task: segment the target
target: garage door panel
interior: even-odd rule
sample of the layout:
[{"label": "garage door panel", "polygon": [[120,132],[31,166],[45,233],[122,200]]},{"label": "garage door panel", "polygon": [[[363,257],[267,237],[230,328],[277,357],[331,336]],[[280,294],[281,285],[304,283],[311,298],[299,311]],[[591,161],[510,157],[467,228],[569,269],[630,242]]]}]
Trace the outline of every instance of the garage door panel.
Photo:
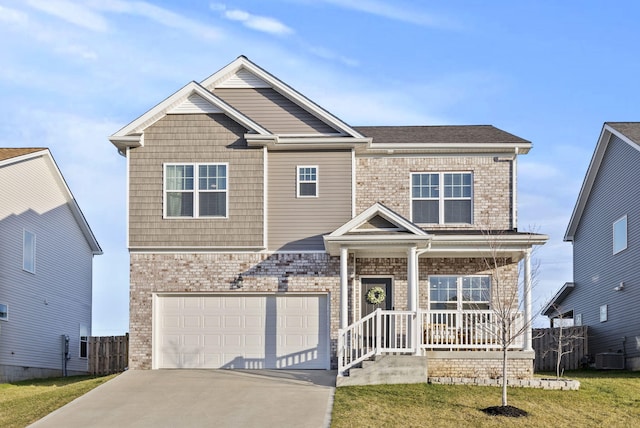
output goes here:
[{"label": "garage door panel", "polygon": [[156,351],[160,354],[156,361],[158,368],[328,368],[329,356],[328,344],[327,297],[323,295],[251,296],[218,295],[214,296],[160,296],[158,304],[159,338]]}]

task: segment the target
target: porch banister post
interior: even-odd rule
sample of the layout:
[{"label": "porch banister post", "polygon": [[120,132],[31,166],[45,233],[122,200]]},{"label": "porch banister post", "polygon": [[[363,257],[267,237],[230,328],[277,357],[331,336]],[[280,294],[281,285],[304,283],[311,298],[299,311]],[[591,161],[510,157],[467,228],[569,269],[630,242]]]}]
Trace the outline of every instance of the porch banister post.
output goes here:
[{"label": "porch banister post", "polygon": [[524,350],[528,351],[532,351],[532,325],[531,292],[531,284],[532,280],[531,275],[531,264],[530,260],[531,256],[531,249],[526,249],[524,255],[524,321],[526,327],[524,333]]},{"label": "porch banister post", "polygon": [[340,328],[345,329],[348,325],[348,248],[343,246],[340,249]]},{"label": "porch banister post", "polygon": [[411,345],[414,349],[416,355],[420,353],[418,337],[418,330],[417,293],[417,246],[412,246],[408,248],[407,263],[407,275],[408,297],[408,307],[409,311],[413,312],[411,330],[410,328],[411,336]]}]

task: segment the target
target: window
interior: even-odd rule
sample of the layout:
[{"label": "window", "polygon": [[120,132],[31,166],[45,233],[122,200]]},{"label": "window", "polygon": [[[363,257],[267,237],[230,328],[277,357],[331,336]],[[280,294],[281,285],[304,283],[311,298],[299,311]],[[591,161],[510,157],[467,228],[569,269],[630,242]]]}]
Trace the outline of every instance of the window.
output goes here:
[{"label": "window", "polygon": [[0,303],[0,320],[8,321],[8,305],[3,303]]},{"label": "window", "polygon": [[574,320],[574,325],[577,326],[582,326],[582,314],[580,313],[578,314],[576,314]]},{"label": "window", "polygon": [[613,223],[613,255],[627,248],[627,217],[626,215],[621,218],[617,220]]},{"label": "window", "polygon": [[297,166],[297,197],[318,197],[318,166]]},{"label": "window", "polygon": [[25,230],[23,232],[23,270],[31,273],[35,273],[36,242],[36,238],[35,233]]},{"label": "window", "polygon": [[469,309],[489,309],[490,297],[490,290],[491,276],[472,276],[429,276],[429,290],[430,306],[431,309],[448,309],[452,310]]},{"label": "window", "polygon": [[605,304],[605,305],[600,306],[600,322],[606,322],[608,319],[608,305]]},{"label": "window", "polygon": [[227,164],[170,164],[165,166],[165,217],[190,217],[194,218],[203,217],[227,217]]},{"label": "window", "polygon": [[79,341],[79,358],[88,358],[88,353],[89,331],[87,324],[80,324],[79,333],[80,340]]},{"label": "window", "polygon": [[416,223],[446,224],[455,223],[465,223],[470,224],[472,220],[472,173],[412,173],[411,178],[412,220]]}]

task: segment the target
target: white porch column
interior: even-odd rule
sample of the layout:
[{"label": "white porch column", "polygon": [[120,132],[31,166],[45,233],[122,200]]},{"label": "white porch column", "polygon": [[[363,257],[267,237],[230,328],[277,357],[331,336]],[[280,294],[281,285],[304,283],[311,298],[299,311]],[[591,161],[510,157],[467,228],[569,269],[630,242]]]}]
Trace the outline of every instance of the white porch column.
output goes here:
[{"label": "white porch column", "polygon": [[348,325],[348,248],[344,246],[340,248],[340,328],[345,329]]},{"label": "white porch column", "polygon": [[531,297],[531,284],[532,280],[531,273],[531,248],[524,251],[524,321],[526,324],[526,328],[524,334],[524,350],[528,351],[532,351],[532,320]]},{"label": "white porch column", "polygon": [[417,268],[417,246],[413,246],[408,249],[407,264],[407,272],[408,300],[407,305],[409,311],[417,311]]},{"label": "white porch column", "polygon": [[407,267],[408,305],[408,310],[413,312],[411,327],[409,331],[411,338],[411,344],[414,349],[414,355],[420,355],[419,326],[418,305],[418,281],[417,258],[417,246],[413,246],[408,249],[407,262]]}]

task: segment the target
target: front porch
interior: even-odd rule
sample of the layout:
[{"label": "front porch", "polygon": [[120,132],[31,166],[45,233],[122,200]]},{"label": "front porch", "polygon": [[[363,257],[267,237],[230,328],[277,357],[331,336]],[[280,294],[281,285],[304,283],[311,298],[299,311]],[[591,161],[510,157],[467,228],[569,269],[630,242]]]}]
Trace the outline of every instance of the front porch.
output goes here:
[{"label": "front porch", "polygon": [[505,348],[509,350],[525,350],[527,327],[521,312],[503,314],[492,310],[470,310],[466,311],[444,310],[434,310],[402,311],[378,309],[343,329],[339,329],[338,342],[338,367],[339,375],[344,376],[349,369],[375,356],[385,354],[404,354],[420,356],[429,351],[499,351]]}]

